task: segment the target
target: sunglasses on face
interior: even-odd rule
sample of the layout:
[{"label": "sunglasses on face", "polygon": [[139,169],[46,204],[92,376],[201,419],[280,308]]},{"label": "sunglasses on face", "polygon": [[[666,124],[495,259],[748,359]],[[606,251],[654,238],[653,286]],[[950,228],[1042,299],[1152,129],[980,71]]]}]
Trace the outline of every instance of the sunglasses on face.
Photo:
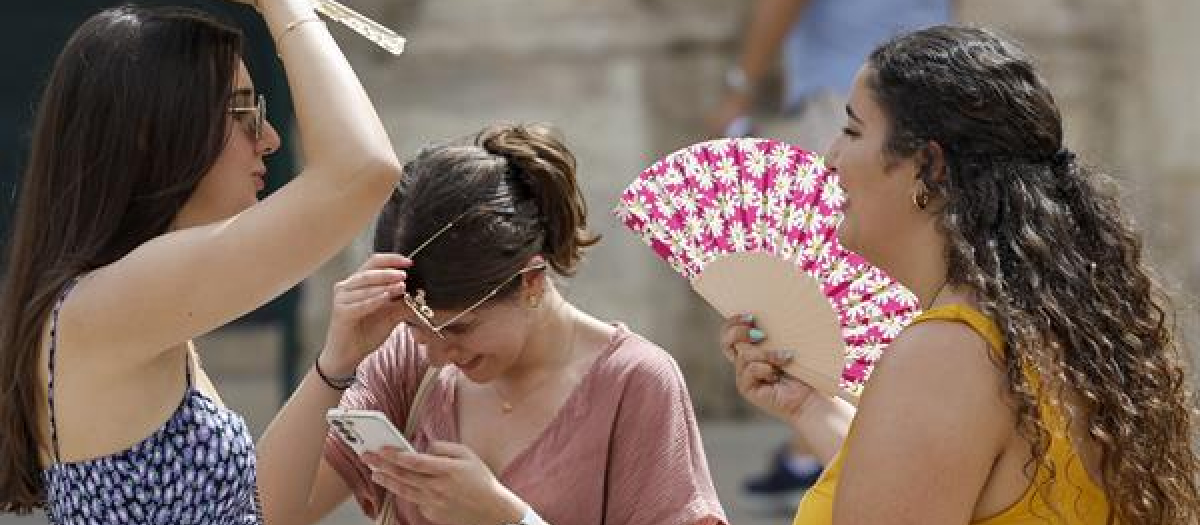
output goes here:
[{"label": "sunglasses on face", "polygon": [[[265,96],[258,93],[255,97],[255,104],[252,106],[233,106],[229,110],[238,121],[242,123],[247,133],[257,141],[261,140],[264,132],[266,111]],[[235,95],[248,95],[243,93],[235,93]]]}]

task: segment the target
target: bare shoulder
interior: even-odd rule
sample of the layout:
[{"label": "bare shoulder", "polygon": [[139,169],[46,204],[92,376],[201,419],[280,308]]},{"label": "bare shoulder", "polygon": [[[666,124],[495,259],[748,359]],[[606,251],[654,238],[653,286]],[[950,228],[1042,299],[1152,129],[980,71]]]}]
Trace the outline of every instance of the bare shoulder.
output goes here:
[{"label": "bare shoulder", "polygon": [[1004,372],[993,357],[995,351],[982,336],[967,324],[953,321],[930,320],[914,324],[905,330],[894,340],[876,366],[861,401],[857,418],[867,426],[874,420],[887,420],[886,426],[895,428],[893,418],[899,418],[928,432],[967,432],[985,439],[989,437],[999,448],[1015,423],[1007,398]]},{"label": "bare shoulder", "polygon": [[844,464],[835,505],[835,521],[843,523],[968,523],[997,458],[1003,453],[1014,429],[1014,419],[1005,401],[1002,371],[991,360],[989,347],[984,338],[964,323],[928,320],[908,327],[892,344],[874,370],[859,405],[844,451]]},{"label": "bare shoulder", "polygon": [[[174,345],[165,344],[156,349],[145,348],[145,344],[134,337],[113,338],[108,336],[100,325],[107,316],[120,316],[124,310],[122,303],[108,299],[112,295],[111,264],[78,277],[67,284],[60,294],[51,318],[47,319],[47,333],[56,347],[58,360],[84,360],[91,366],[115,367],[119,369],[138,370],[157,356],[145,350],[163,351]],[[47,338],[45,345],[52,344]],[[122,358],[113,359],[114,354]],[[50,333],[51,325],[55,329]]]}]

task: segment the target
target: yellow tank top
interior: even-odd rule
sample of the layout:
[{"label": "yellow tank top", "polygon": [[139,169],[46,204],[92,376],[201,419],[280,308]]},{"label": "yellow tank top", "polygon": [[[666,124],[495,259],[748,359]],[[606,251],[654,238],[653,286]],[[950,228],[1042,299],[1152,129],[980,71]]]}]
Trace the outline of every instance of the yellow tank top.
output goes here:
[{"label": "yellow tank top", "polygon": [[[1008,508],[994,516],[971,523],[975,525],[1081,525],[1105,524],[1110,507],[1104,492],[1092,481],[1072,448],[1064,420],[1052,406],[1044,402],[1040,406],[1051,434],[1048,455],[1060,469],[1060,473],[1049,489],[1049,498],[1058,503],[1060,514],[1055,514],[1041,488],[1050,474],[1043,468],[1038,469],[1033,482],[1020,499]],[[806,494],[801,502],[794,520],[793,525],[832,525],[834,500],[846,448],[844,443],[819,480]],[[913,323],[931,320],[957,321],[967,324],[984,338],[995,352],[1003,352],[1005,347],[1002,333],[994,323],[980,312],[967,306],[956,304],[933,308],[920,316]],[[1061,465],[1067,465],[1065,477],[1061,472]]]}]

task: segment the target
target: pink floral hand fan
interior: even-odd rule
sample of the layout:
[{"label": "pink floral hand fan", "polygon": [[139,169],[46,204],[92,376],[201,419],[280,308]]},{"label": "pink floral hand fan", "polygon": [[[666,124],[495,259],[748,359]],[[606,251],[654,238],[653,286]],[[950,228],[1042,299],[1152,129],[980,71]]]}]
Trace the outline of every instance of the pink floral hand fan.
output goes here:
[{"label": "pink floral hand fan", "polygon": [[835,235],[844,198],[835,176],[817,155],[779,141],[748,138],[707,141],[672,153],[642,172],[624,192],[614,213],[690,283],[694,289],[724,316],[750,312],[769,337],[771,347],[791,349],[798,355],[784,371],[828,394],[855,401],[885,346],[919,313],[916,298],[909,291],[858,256],[840,246]]}]

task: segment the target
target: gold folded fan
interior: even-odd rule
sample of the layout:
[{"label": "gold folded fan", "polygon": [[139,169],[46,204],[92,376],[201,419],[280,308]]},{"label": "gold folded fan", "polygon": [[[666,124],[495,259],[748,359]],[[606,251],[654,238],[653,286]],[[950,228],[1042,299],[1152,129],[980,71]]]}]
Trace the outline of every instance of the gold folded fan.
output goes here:
[{"label": "gold folded fan", "polygon": [[398,55],[403,52],[406,41],[404,37],[400,36],[386,27],[334,0],[314,0],[313,5],[316,10],[327,17],[338,22],[394,55]]}]

